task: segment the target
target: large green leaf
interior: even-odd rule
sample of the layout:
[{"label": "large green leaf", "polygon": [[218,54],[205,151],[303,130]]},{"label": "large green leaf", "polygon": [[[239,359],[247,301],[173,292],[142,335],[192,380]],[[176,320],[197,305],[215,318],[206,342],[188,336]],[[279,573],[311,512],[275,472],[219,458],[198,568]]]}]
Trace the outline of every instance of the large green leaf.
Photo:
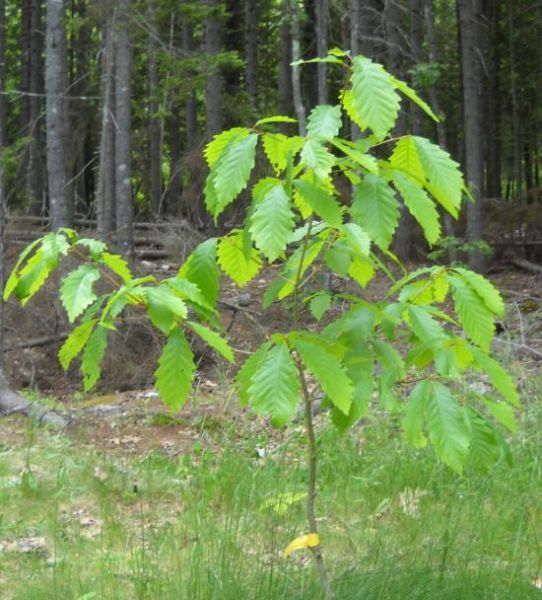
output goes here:
[{"label": "large green leaf", "polygon": [[91,304],[95,301],[97,297],[93,289],[93,285],[101,276],[99,269],[89,264],[83,264],[66,276],[63,281],[61,287],[61,300],[67,312],[69,321],[72,322]]},{"label": "large green leaf", "polygon": [[408,321],[409,325],[416,336],[423,342],[434,343],[444,338],[446,334],[445,334],[444,330],[432,316],[426,307],[412,304],[407,307]]},{"label": "large green leaf", "polygon": [[192,350],[182,331],[177,328],[170,333],[162,351],[155,374],[156,380],[156,387],[162,400],[170,409],[177,411],[181,409],[189,395],[192,388],[195,366]]},{"label": "large green leaf", "polygon": [[218,297],[220,272],[217,263],[217,238],[210,238],[198,246],[187,259],[179,271],[179,276],[184,278],[197,285],[210,305],[214,307]]},{"label": "large green leaf", "polygon": [[218,333],[194,321],[188,321],[187,325],[211,347],[224,357],[224,358],[230,362],[234,362],[234,356],[232,348],[225,339],[221,337]]},{"label": "large green leaf", "polygon": [[504,315],[505,309],[503,300],[499,292],[489,280],[479,274],[464,268],[456,267],[455,272],[459,274],[463,279],[480,297],[488,309],[495,315],[502,318]]},{"label": "large green leaf", "polygon": [[152,323],[156,327],[165,334],[168,335],[174,326],[181,320],[187,319],[188,311],[186,303],[166,284],[145,289],[145,294],[147,301],[147,312]]},{"label": "large green leaf", "polygon": [[236,231],[229,235],[220,239],[217,252],[219,265],[222,269],[239,287],[243,287],[247,283],[254,278],[261,268],[262,264],[257,252],[255,249],[251,249],[248,258],[246,254],[243,243],[243,231]]},{"label": "large green leaf", "polygon": [[214,136],[212,140],[207,145],[204,151],[204,155],[210,168],[212,168],[220,158],[226,147],[232,140],[241,141],[247,137],[250,133],[249,128],[244,128],[236,127],[222,132]]},{"label": "large green leaf", "polygon": [[409,399],[404,409],[404,416],[402,421],[402,425],[405,437],[408,443],[415,448],[421,448],[427,446],[427,439],[423,431],[425,407],[426,399],[431,392],[430,384],[427,380],[423,380],[416,385],[409,395]]},{"label": "large green leaf", "polygon": [[346,415],[350,412],[352,402],[353,390],[353,385],[347,374],[346,370],[339,360],[320,343],[314,343],[308,338],[299,338],[294,341],[294,347],[298,352],[307,370],[314,375],[323,390],[334,405]]},{"label": "large green leaf", "polygon": [[458,163],[454,161],[448,153],[437,145],[422,137],[413,136],[414,143],[427,180],[426,188],[435,198],[452,216],[456,216],[461,202],[464,184],[463,179]]},{"label": "large green leaf", "polygon": [[470,339],[484,350],[489,350],[494,334],[495,328],[494,317],[478,294],[460,278],[456,276],[450,276],[449,281],[451,285],[455,309],[459,320],[465,332]]},{"label": "large green leaf", "polygon": [[461,473],[469,451],[470,436],[463,409],[452,395],[449,389],[439,382],[432,382],[430,392],[425,395],[425,406],[426,424],[429,436],[437,454],[441,460],[455,471]]},{"label": "large green leaf", "polygon": [[347,241],[355,255],[364,257],[369,256],[371,240],[367,234],[358,224],[352,222],[346,224],[342,227],[343,239]]},{"label": "large green leaf", "polygon": [[271,263],[284,253],[294,227],[294,215],[290,206],[290,201],[283,187],[280,183],[271,188],[264,197],[262,201],[257,203],[251,218],[250,232],[256,246]]},{"label": "large green leaf", "polygon": [[397,89],[403,93],[410,100],[419,107],[436,122],[440,121],[429,105],[423,100],[417,94],[414,89],[413,89],[404,82],[392,76],[391,75],[390,79]]},{"label": "large green leaf", "polygon": [[280,173],[286,169],[289,156],[293,157],[302,147],[304,143],[304,138],[297,136],[293,136],[289,137],[283,134],[277,133],[267,133],[263,135],[263,145],[264,151],[269,161],[273,167],[276,173]]},{"label": "large green leaf", "polygon": [[497,391],[504,397],[506,401],[516,407],[520,405],[520,399],[518,391],[513,379],[507,371],[502,366],[499,362],[484,352],[475,348],[471,348],[475,363],[479,369],[486,374]]},{"label": "large green leaf", "polygon": [[396,144],[390,158],[390,163],[394,168],[402,171],[410,176],[421,185],[425,185],[426,181],[424,168],[420,160],[414,137],[415,136],[408,135],[399,139]]},{"label": "large green leaf", "polygon": [[61,365],[64,370],[67,370],[71,363],[81,351],[87,342],[97,321],[94,319],[82,323],[73,329],[59,350],[58,357]]},{"label": "large green leaf", "polygon": [[256,413],[271,415],[273,422],[276,426],[284,425],[295,415],[299,400],[299,384],[296,368],[286,343],[280,343],[267,351],[251,378],[252,383],[248,391],[249,401]]},{"label": "large green leaf", "polygon": [[429,244],[433,245],[439,240],[441,233],[441,229],[438,212],[433,202],[418,182],[401,171],[396,170],[392,172],[393,183],[403,198],[405,204],[409,211],[422,227],[425,236]]},{"label": "large green leaf", "polygon": [[354,113],[354,120],[362,130],[369,126],[379,139],[385,138],[394,125],[399,111],[400,99],[391,80],[391,77],[380,64],[375,63],[366,57],[359,56],[354,58],[353,64],[352,85],[352,106]]},{"label": "large green leaf", "polygon": [[296,189],[303,199],[319,217],[321,217],[325,222],[334,227],[339,227],[342,223],[342,210],[339,204],[332,194],[327,191],[324,187],[305,179],[297,179],[294,183]]},{"label": "large green leaf", "polygon": [[129,283],[133,278],[133,276],[129,266],[126,260],[117,254],[112,254],[108,252],[102,252],[99,260],[109,268],[113,272],[122,279],[123,283]]},{"label": "large green leaf", "polygon": [[25,247],[19,256],[16,263],[11,272],[5,284],[3,295],[3,300],[7,301],[10,296],[13,292],[18,284],[20,275],[19,271],[20,267],[26,259],[34,250],[37,247],[42,244],[42,238],[35,240]]},{"label": "large green leaf", "polygon": [[307,138],[303,146],[300,159],[305,163],[307,167],[313,170],[315,175],[321,179],[326,179],[330,173],[335,163],[335,158],[326,148],[321,141],[311,138]]},{"label": "large green leaf", "polygon": [[389,246],[395,230],[398,225],[400,216],[399,205],[392,190],[385,179],[369,173],[355,189],[351,211],[354,219],[359,225],[367,231],[369,235],[381,249],[386,250]]},{"label": "large green leaf", "polygon": [[215,164],[211,173],[212,182],[216,196],[216,204],[213,214],[215,218],[233,201],[246,186],[255,162],[255,152],[258,139],[258,134],[253,133],[240,140],[236,138],[231,139]]},{"label": "large green leaf", "polygon": [[341,125],[341,111],[340,106],[322,105],[318,105],[310,113],[307,124],[307,131],[309,136],[313,138],[325,141],[329,141],[338,135]]},{"label": "large green leaf", "polygon": [[471,441],[468,459],[468,464],[483,472],[488,472],[491,467],[500,459],[503,454],[507,453],[508,448],[502,447],[506,445],[496,430],[493,424],[488,421],[483,415],[471,407],[467,407],[465,412],[467,420],[470,426]]},{"label": "large green leaf", "polygon": [[272,342],[268,341],[260,345],[256,351],[246,360],[236,376],[236,381],[239,387],[239,397],[241,406],[246,406],[250,399],[249,389],[252,384],[252,378],[258,369],[261,363],[267,355],[268,351],[272,346]]},{"label": "large green leaf", "polygon": [[81,365],[81,371],[83,375],[83,387],[86,392],[92,389],[100,377],[101,371],[101,364],[107,344],[107,337],[108,331],[105,327],[98,325],[90,336],[82,354]]}]

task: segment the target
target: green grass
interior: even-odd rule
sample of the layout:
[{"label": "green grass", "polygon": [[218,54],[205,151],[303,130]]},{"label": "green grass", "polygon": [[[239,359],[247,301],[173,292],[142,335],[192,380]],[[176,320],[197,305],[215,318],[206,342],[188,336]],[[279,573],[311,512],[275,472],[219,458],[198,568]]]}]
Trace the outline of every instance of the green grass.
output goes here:
[{"label": "green grass", "polygon": [[[0,597],[4,600],[105,600],[162,599],[166,600],[313,599],[321,596],[310,556],[302,550],[284,560],[283,549],[294,538],[306,532],[303,499],[279,515],[261,505],[283,493],[303,493],[306,481],[301,433],[269,437],[266,431],[231,421],[227,426],[213,427],[184,455],[171,458],[157,452],[142,456],[102,454],[70,437],[40,433],[24,447],[0,444],[0,542],[5,544],[0,556]],[[513,442],[514,466],[498,465],[487,475],[471,473],[461,479],[436,462],[431,451],[407,450],[393,427],[377,422],[366,423],[343,437],[326,428],[319,435],[320,453],[318,511],[326,556],[338,599],[473,600],[542,598],[542,592],[532,583],[542,576],[542,453],[541,410],[533,406],[526,411]],[[39,547],[34,551],[16,552],[12,545],[34,539]],[[263,459],[258,457],[256,447],[269,447]],[[21,478],[27,464],[32,474]]]}]

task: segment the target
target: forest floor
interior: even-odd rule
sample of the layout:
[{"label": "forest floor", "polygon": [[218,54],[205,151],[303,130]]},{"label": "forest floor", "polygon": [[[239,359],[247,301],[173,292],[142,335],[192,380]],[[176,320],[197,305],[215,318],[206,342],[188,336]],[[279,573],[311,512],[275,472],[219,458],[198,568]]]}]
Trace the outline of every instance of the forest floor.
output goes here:
[{"label": "forest floor", "polygon": [[[78,599],[300,599],[320,597],[311,557],[302,551],[285,560],[283,550],[292,539],[306,532],[304,510],[306,477],[302,425],[296,424],[287,431],[272,429],[267,421],[239,409],[229,367],[202,351],[197,382],[190,402],[175,416],[161,406],[151,383],[159,342],[134,325],[116,347],[121,355],[106,361],[103,382],[94,394],[82,395],[75,370],[63,375],[54,359],[59,342],[23,348],[25,340],[59,337],[65,326],[56,303],[37,300],[26,312],[8,305],[8,370],[15,384],[31,386],[30,396],[64,412],[71,422],[63,433],[37,428],[29,421],[16,416],[0,419],[0,596],[3,600]],[[408,450],[401,441],[397,421],[376,414],[342,437],[326,424],[325,415],[317,417],[320,451],[318,513],[333,584],[339,598],[452,600],[542,598],[542,371],[542,278],[510,270],[495,272],[492,278],[505,295],[508,314],[494,348],[517,377],[525,404],[513,443],[514,466],[500,465],[486,475],[471,473],[459,478],[437,463],[431,450]],[[277,308],[262,316],[258,300],[268,280],[268,273],[241,292],[226,284],[222,317],[237,350],[247,354],[270,332],[287,326],[288,316]],[[378,281],[371,294],[382,293]],[[54,299],[54,287],[44,293]],[[132,353],[121,353],[131,343]]]}]

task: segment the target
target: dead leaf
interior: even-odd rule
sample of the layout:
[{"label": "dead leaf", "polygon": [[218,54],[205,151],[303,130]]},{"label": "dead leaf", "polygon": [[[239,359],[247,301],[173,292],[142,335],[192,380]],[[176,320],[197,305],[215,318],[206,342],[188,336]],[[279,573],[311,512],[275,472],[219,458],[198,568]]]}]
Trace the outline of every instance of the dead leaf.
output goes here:
[{"label": "dead leaf", "polygon": [[287,557],[294,552],[301,549],[314,547],[320,545],[320,540],[318,534],[314,533],[303,535],[296,538],[287,546],[284,552],[284,556]]}]

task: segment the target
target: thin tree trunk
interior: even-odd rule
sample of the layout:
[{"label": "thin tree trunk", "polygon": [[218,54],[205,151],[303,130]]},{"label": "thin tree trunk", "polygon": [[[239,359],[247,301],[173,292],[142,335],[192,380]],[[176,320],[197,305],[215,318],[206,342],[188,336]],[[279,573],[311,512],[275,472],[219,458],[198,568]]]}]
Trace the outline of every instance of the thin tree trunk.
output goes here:
[{"label": "thin tree trunk", "polygon": [[223,127],[222,120],[222,90],[223,84],[222,79],[216,59],[222,48],[221,31],[221,26],[217,14],[217,10],[220,4],[220,0],[205,0],[209,13],[205,19],[204,28],[204,49],[207,56],[207,74],[205,87],[206,133],[208,139],[221,132]]},{"label": "thin tree trunk", "polygon": [[119,0],[119,10],[116,25],[115,82],[115,111],[116,125],[115,150],[116,176],[115,180],[116,198],[116,238],[118,247],[121,253],[131,261],[133,257],[133,206],[131,184],[131,54],[129,30],[129,19],[131,4],[131,0]]},{"label": "thin tree trunk", "polygon": [[[197,99],[195,90],[187,93],[185,103],[185,117],[186,139],[186,144],[189,151],[193,150],[198,145],[198,110]],[[182,28],[182,48],[186,56],[192,56],[194,52],[194,37],[192,24],[185,18]],[[185,77],[189,80],[195,76],[193,71],[188,70]]]},{"label": "thin tree trunk", "polygon": [[72,225],[73,217],[73,200],[70,196],[70,186],[66,175],[67,157],[65,142],[65,110],[64,95],[66,87],[65,70],[62,65],[65,58],[65,33],[63,24],[64,14],[64,0],[47,0],[46,53],[45,76],[46,98],[46,118],[47,164],[50,214],[51,218],[51,227],[54,231],[60,227]]},{"label": "thin tree trunk", "polygon": [[[474,199],[467,207],[467,241],[472,244],[482,240],[483,223],[482,203],[484,178],[484,136],[483,132],[484,88],[483,50],[484,46],[482,24],[482,0],[457,0],[460,30],[463,88],[463,99],[465,142],[465,160],[467,184]],[[485,256],[477,249],[473,249],[469,254],[469,264],[473,269],[483,272],[485,268]]]},{"label": "thin tree trunk", "polygon": [[[280,53],[278,67],[278,111],[280,115],[290,116],[292,112],[292,82],[290,69],[292,45],[290,15],[289,4],[290,0],[283,0],[281,7],[280,38]],[[280,128],[285,132],[289,131],[286,123]]]},{"label": "thin tree trunk", "polygon": [[507,21],[508,25],[508,58],[510,66],[510,92],[512,115],[513,160],[513,169],[515,184],[515,194],[519,196],[523,188],[523,183],[521,163],[522,157],[522,136],[519,112],[519,108],[517,84],[517,71],[515,63],[514,22],[514,2],[508,0],[508,17]]},{"label": "thin tree trunk", "polygon": [[[306,112],[302,97],[300,73],[300,67],[296,65],[292,67],[292,86],[294,107],[298,122],[299,135],[304,136],[306,133]],[[298,0],[289,0],[290,4],[290,11],[292,52],[292,61],[295,62],[301,59],[300,38],[299,13]]]},{"label": "thin tree trunk", "polygon": [[148,36],[149,76],[149,153],[150,175],[150,198],[151,210],[154,215],[158,215],[161,208],[160,204],[162,196],[162,158],[161,154],[162,138],[162,127],[161,120],[158,115],[159,111],[159,104],[158,100],[159,88],[156,39],[155,40],[156,22],[155,5],[154,0],[149,0],[148,7],[148,15],[150,27]]},{"label": "thin tree trunk", "polygon": [[101,124],[98,181],[96,199],[97,231],[99,236],[102,240],[109,241],[114,227],[115,203],[115,149],[114,112],[115,108],[114,95],[114,77],[115,66],[114,47],[115,9],[109,10],[104,20],[104,39],[102,48],[101,67],[101,96],[102,100],[101,113]]},{"label": "thin tree trunk", "polygon": [[258,27],[259,5],[259,0],[245,0],[245,70],[246,90],[254,108],[256,109],[258,105]]},{"label": "thin tree trunk", "polygon": [[[423,62],[423,21],[423,0],[410,0],[410,41],[412,54],[417,65]],[[410,103],[410,111],[412,122],[412,131],[414,135],[421,135],[423,128],[423,113],[419,107],[413,103]]]},{"label": "thin tree trunk", "polygon": [[486,149],[487,161],[486,188],[488,197],[501,198],[501,68],[502,52],[500,24],[501,6],[498,1],[490,5],[490,14],[489,18],[490,28],[490,46],[491,50],[489,76],[487,100],[487,120]]},{"label": "thin tree trunk", "polygon": [[[329,9],[327,0],[316,0],[316,27],[317,57],[323,57],[327,56],[328,47],[328,35]],[[328,99],[327,86],[327,63],[317,63],[318,104],[327,104]]]}]

